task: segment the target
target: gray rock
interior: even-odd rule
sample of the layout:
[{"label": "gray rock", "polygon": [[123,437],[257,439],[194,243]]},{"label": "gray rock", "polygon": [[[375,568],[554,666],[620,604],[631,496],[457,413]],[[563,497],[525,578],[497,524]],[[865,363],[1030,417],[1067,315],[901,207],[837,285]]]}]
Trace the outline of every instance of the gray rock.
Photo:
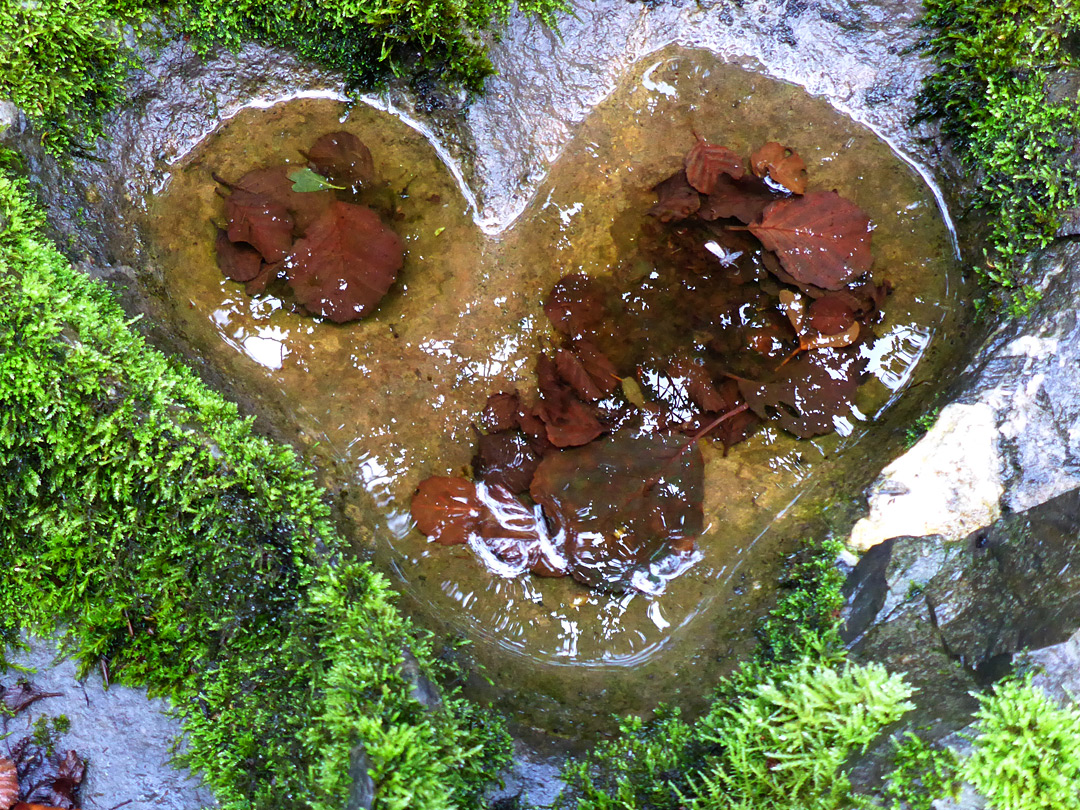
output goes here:
[{"label": "gray rock", "polygon": [[410,685],[410,695],[428,710],[437,710],[443,706],[441,693],[437,685],[421,671],[419,663],[412,651],[406,648],[403,652],[403,663],[401,669],[401,674]]},{"label": "gray rock", "polygon": [[1027,655],[1029,664],[1036,668],[1032,683],[1041,688],[1061,705],[1080,704],[1080,630],[1071,636],[1067,641],[1032,652]]},{"label": "gray rock", "polygon": [[375,784],[369,772],[371,765],[370,760],[363,745],[358,743],[350,752],[350,762],[349,775],[352,781],[349,795],[346,803],[345,810],[371,810],[375,800]]},{"label": "gray rock", "polygon": [[1003,675],[1017,652],[1063,642],[1080,624],[1080,490],[1073,490],[1028,511],[1003,518],[988,529],[977,531],[960,543],[947,543],[941,537],[892,539],[873,549],[861,559],[848,579],[845,636],[857,657],[883,662],[892,669],[903,671],[920,691],[916,699],[921,714],[915,723],[931,722],[954,728],[974,706],[968,692]]},{"label": "gray rock", "polygon": [[[166,701],[147,698],[145,690],[113,685],[105,688],[102,675],[96,671],[80,682],[76,677],[76,666],[70,659],[56,660],[56,644],[46,640],[33,640],[30,652],[9,652],[9,662],[35,671],[27,676],[35,686],[50,692],[61,692],[61,696],[40,700],[6,724],[7,746],[27,735],[37,718],[67,716],[71,729],[57,741],[61,750],[74,750],[89,763],[80,793],[80,806],[89,810],[104,810],[123,804],[127,810],[190,810],[217,805],[211,793],[190,773],[173,768],[170,751],[182,732],[178,721],[169,716]],[[19,674],[8,670],[4,683],[13,682]]]}]

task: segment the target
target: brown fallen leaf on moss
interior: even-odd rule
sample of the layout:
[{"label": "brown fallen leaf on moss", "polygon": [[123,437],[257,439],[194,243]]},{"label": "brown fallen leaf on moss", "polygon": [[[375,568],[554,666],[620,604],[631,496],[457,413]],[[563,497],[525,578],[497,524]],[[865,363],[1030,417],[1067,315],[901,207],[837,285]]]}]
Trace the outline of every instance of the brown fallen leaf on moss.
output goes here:
[{"label": "brown fallen leaf on moss", "polygon": [[337,323],[359,319],[373,311],[392,286],[404,261],[403,243],[397,234],[384,225],[376,213],[365,206],[335,201],[296,244],[285,263],[287,278],[299,302],[310,312],[322,315]]},{"label": "brown fallen leaf on moss", "polygon": [[700,138],[684,159],[686,179],[689,185],[702,194],[711,195],[719,178],[724,175],[736,180],[740,179],[745,172],[742,160],[738,154],[726,147],[709,143]]},{"label": "brown fallen leaf on moss", "polygon": [[345,131],[340,131],[321,136],[304,155],[315,170],[336,185],[347,186],[370,185],[374,179],[374,168],[373,159],[370,151],[357,136]]},{"label": "brown fallen leaf on moss", "polygon": [[462,544],[479,531],[484,510],[477,496],[475,484],[467,479],[458,477],[434,476],[422,481],[412,499],[410,509],[419,531],[440,545],[453,545]]},{"label": "brown fallen leaf on moss", "polygon": [[777,142],[768,142],[751,155],[751,165],[753,173],[760,178],[768,177],[794,194],[800,195],[805,193],[807,185],[806,165],[802,158],[792,149]]},{"label": "brown fallen leaf on moss", "polygon": [[830,191],[776,200],[765,209],[760,222],[749,225],[749,230],[760,239],[765,248],[776,252],[785,270],[798,282],[830,290],[838,290],[856,276],[869,270],[873,260],[870,248],[872,227],[869,219],[855,204]]}]

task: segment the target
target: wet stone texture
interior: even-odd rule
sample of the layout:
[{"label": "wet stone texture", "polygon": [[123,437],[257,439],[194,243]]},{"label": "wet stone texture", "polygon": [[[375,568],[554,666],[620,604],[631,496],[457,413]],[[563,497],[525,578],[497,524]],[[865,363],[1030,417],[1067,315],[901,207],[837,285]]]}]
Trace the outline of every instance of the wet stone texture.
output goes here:
[{"label": "wet stone texture", "polygon": [[892,669],[906,672],[910,681],[921,691],[914,698],[919,707],[913,724],[940,723],[946,728],[962,724],[973,700],[965,694],[1007,674],[1017,653],[1063,643],[1080,625],[1080,562],[1075,555],[1080,535],[1080,490],[1072,490],[1029,510],[1006,517],[958,542],[948,542],[939,537],[898,537],[879,544],[862,557],[848,581],[845,635],[858,659],[883,661]]}]

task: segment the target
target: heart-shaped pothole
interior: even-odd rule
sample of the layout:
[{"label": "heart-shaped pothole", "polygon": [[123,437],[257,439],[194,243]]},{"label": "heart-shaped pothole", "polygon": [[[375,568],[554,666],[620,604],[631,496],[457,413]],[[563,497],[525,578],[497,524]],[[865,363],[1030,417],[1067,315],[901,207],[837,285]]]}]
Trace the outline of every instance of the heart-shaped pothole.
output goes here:
[{"label": "heart-shaped pothole", "polygon": [[[480,233],[451,174],[421,135],[380,111],[322,100],[295,100],[267,110],[245,110],[208,138],[174,174],[146,227],[162,266],[175,327],[210,367],[265,405],[260,411],[280,434],[298,431],[356,529],[355,544],[392,577],[424,624],[465,635],[521,720],[553,727],[588,714],[647,709],[659,699],[689,700],[706,692],[763,600],[778,551],[788,547],[804,519],[838,501],[851,501],[880,464],[892,430],[879,416],[915,378],[938,382],[948,356],[942,339],[957,318],[950,238],[928,188],[884,143],[797,88],[716,63],[709,55],[683,53],[643,64],[587,120],[520,221],[495,237]],[[438,547],[412,529],[408,502],[419,481],[431,475],[460,475],[474,456],[473,425],[491,392],[532,387],[536,356],[555,339],[541,305],[557,279],[574,271],[603,276],[632,254],[645,214],[656,200],[651,187],[678,168],[696,133],[746,154],[767,140],[790,144],[807,160],[814,188],[838,191],[861,207],[874,223],[875,268],[895,286],[870,359],[871,378],[859,391],[852,417],[834,435],[803,441],[768,427],[724,456],[722,446],[705,446],[705,531],[698,540],[703,558],[658,597],[592,592],[571,580],[502,579],[489,573],[467,549]],[[394,198],[393,226],[406,243],[407,259],[395,285],[372,317],[342,326],[320,322],[280,298],[247,296],[240,285],[223,279],[214,259],[215,228],[221,206],[210,171],[234,178],[253,168],[302,159],[298,152],[323,133],[350,131],[366,142]]]}]

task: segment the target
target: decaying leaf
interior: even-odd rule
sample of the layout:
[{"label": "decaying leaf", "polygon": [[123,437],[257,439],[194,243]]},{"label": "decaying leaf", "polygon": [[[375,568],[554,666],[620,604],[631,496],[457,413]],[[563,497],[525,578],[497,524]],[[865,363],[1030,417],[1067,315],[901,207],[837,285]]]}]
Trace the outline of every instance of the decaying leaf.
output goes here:
[{"label": "decaying leaf", "polygon": [[217,263],[223,274],[228,279],[239,282],[250,282],[258,276],[263,266],[263,259],[259,252],[250,245],[242,242],[231,242],[225,230],[219,229],[215,244],[215,250]]},{"label": "decaying leaf", "polygon": [[226,188],[241,189],[257,195],[261,195],[278,204],[285,207],[294,219],[295,230],[302,234],[326,209],[334,199],[333,193],[326,190],[318,192],[301,193],[294,189],[294,182],[289,174],[298,170],[295,166],[281,165],[273,167],[253,170],[245,174],[234,184],[225,183],[221,178],[217,178]]},{"label": "decaying leaf", "polygon": [[829,290],[838,290],[856,276],[869,270],[872,260],[870,248],[872,227],[869,218],[856,206],[833,191],[812,193],[804,196],[780,199],[772,203],[764,210],[760,223],[752,224],[748,227],[768,250],[776,251],[784,268],[796,281]]},{"label": "decaying leaf", "polygon": [[477,453],[473,462],[474,473],[477,479],[493,486],[501,486],[515,495],[528,491],[533,475],[540,459],[525,436],[520,431],[507,429],[503,431],[479,436],[477,443]]},{"label": "decaying leaf", "polygon": [[285,257],[292,246],[293,238],[294,219],[284,205],[273,201],[267,196],[236,188],[225,198],[225,209],[227,224],[227,233],[229,241],[247,243],[256,249],[267,262],[275,262]]},{"label": "decaying leaf", "polygon": [[856,321],[856,313],[848,301],[838,295],[828,295],[813,301],[808,309],[807,316],[810,327],[823,335],[834,335],[847,331]]},{"label": "decaying leaf", "polygon": [[15,763],[6,757],[0,757],[0,810],[8,810],[19,799],[19,782]]},{"label": "decaying leaf", "polygon": [[333,183],[340,186],[358,186],[371,184],[374,179],[374,165],[370,151],[357,136],[347,132],[341,131],[321,136],[305,154],[315,171],[327,178]]},{"label": "decaying leaf", "polygon": [[605,313],[604,294],[600,284],[587,274],[581,273],[574,273],[562,277],[554,286],[544,302],[544,311],[555,329],[570,338],[576,338],[589,334],[603,318]]},{"label": "decaying leaf", "polygon": [[1,687],[2,694],[0,698],[9,714],[14,715],[18,714],[37,701],[45,698],[62,696],[60,692],[47,692],[38,688],[28,681],[20,679],[14,685]]},{"label": "decaying leaf", "polygon": [[791,192],[800,195],[805,193],[807,184],[806,164],[794,150],[777,142],[769,142],[754,152],[751,157],[751,166],[755,175],[760,178],[768,177]]},{"label": "decaying leaf", "polygon": [[620,589],[628,586],[634,571],[699,535],[703,526],[702,504],[704,483],[703,460],[696,445],[689,448],[682,437],[624,431],[580,448],[549,455],[540,464],[529,490],[557,531],[565,532],[570,573],[577,579],[593,587]]},{"label": "decaying leaf", "polygon": [[724,175],[736,180],[742,177],[745,171],[742,160],[735,152],[726,147],[709,143],[700,138],[685,158],[685,173],[689,185],[702,194],[712,194],[718,179]]},{"label": "decaying leaf", "polygon": [[76,795],[85,775],[85,762],[73,751],[51,753],[47,747],[39,744],[30,737],[24,737],[10,748],[11,759],[14,763],[19,782],[19,802],[13,807],[47,807],[62,810],[72,810],[77,806]]},{"label": "decaying leaf", "polygon": [[661,222],[666,223],[685,219],[697,212],[701,205],[701,198],[699,192],[687,181],[686,171],[681,171],[656,185],[654,189],[658,197],[658,201],[649,212]]},{"label": "decaying leaf", "polygon": [[403,245],[398,235],[385,226],[375,212],[364,206],[335,201],[296,244],[285,265],[288,280],[299,302],[311,312],[322,315],[337,323],[358,319],[373,311],[392,285],[404,261]]},{"label": "decaying leaf", "polygon": [[595,402],[603,398],[605,392],[593,379],[584,365],[575,353],[564,349],[559,349],[556,353],[555,360],[556,368],[559,375],[574,391],[579,398],[586,402]]},{"label": "decaying leaf", "polygon": [[767,206],[778,198],[778,194],[772,190],[760,179],[748,174],[737,180],[724,176],[719,177],[713,189],[698,211],[698,216],[705,221],[734,217],[747,224],[756,220]]},{"label": "decaying leaf", "polygon": [[411,513],[419,531],[435,542],[444,545],[462,544],[479,531],[483,513],[482,506],[477,496],[475,484],[467,479],[458,477],[432,476],[421,482],[411,501]]}]

